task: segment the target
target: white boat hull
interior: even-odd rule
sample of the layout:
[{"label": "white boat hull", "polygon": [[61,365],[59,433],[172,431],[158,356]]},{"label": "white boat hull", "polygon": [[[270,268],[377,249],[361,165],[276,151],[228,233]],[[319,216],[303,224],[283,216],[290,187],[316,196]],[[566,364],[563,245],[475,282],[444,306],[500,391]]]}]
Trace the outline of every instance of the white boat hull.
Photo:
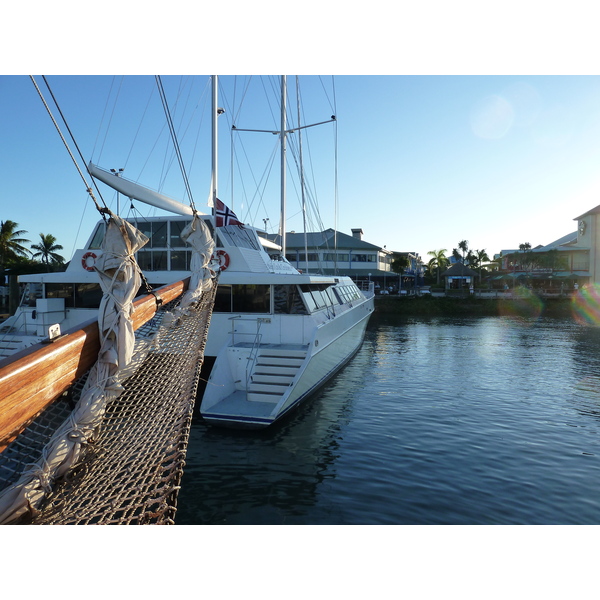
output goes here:
[{"label": "white boat hull", "polygon": [[[363,341],[367,324],[373,310],[373,298],[357,304],[349,310],[313,330],[313,338],[309,344],[263,344],[258,347],[242,343],[231,344],[223,348],[218,355],[205,391],[200,409],[203,419],[214,425],[238,428],[263,428],[282,418],[299,405],[345,366],[357,352]],[[279,351],[282,357],[280,363],[293,371],[294,354],[304,352],[304,357],[298,366],[292,380],[286,385],[286,391],[279,396],[273,393],[274,401],[263,401],[269,395],[253,392],[257,368],[248,378],[244,376],[248,362],[253,360],[253,352],[275,355]],[[269,373],[262,373],[263,379],[268,379]],[[264,388],[268,388],[269,383],[263,383]],[[276,379],[274,372],[270,378]]]}]

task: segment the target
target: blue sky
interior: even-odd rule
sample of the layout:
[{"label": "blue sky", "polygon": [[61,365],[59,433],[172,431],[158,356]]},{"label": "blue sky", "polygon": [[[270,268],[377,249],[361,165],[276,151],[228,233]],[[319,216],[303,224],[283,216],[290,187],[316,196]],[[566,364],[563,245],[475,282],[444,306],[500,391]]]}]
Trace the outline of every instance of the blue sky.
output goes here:
[{"label": "blue sky", "polygon": [[[573,219],[600,203],[600,76],[519,76],[343,75],[299,77],[305,124],[326,120],[335,112],[337,119],[338,230],[348,233],[355,227],[363,228],[365,240],[394,250],[419,252],[425,259],[429,250],[445,248],[449,253],[465,238],[472,249],[486,249],[489,255],[528,242],[534,246],[548,243],[576,229]],[[0,76],[0,195],[3,219],[15,220],[34,242],[40,232],[54,234],[65,248],[65,257],[84,243],[98,215],[28,76]],[[126,168],[123,175],[186,202],[184,184],[168,136],[154,76],[46,76],[84,157],[106,168]],[[274,159],[269,185],[258,199],[250,173],[231,181],[230,126],[235,119],[237,127],[278,129],[274,94],[268,102],[265,92],[278,84],[276,77],[222,76],[220,104],[227,108],[220,120],[219,196],[245,221],[274,230],[279,218],[278,156]],[[176,123],[197,209],[206,210],[210,174],[208,76],[169,76],[161,79]],[[304,160],[314,166],[321,222],[325,228],[336,226],[334,199],[335,148],[333,124],[307,129],[303,138]],[[276,149],[276,137],[269,134],[237,134],[238,163],[251,155],[253,177],[258,180]],[[297,188],[289,179],[288,230],[302,231]],[[287,77],[292,114],[296,113],[295,76]],[[116,210],[116,195],[100,183],[105,202]],[[141,214],[161,214],[136,202]],[[46,97],[51,98],[40,75],[35,78]],[[240,110],[241,90],[251,82]],[[130,204],[121,199],[121,215]]]}]

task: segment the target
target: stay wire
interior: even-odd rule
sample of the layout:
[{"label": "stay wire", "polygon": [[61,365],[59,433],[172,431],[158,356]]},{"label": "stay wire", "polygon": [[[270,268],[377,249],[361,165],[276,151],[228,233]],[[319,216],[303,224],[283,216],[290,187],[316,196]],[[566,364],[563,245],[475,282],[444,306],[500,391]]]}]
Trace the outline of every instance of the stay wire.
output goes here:
[{"label": "stay wire", "polygon": [[[108,208],[98,189],[98,194],[104,205],[104,208],[99,205],[95,197],[93,192],[81,170],[64,136],[63,135],[57,122],[53,115],[51,110],[46,101],[33,76],[30,77],[57,131],[85,185],[87,191],[94,203],[97,209],[104,217]],[[72,133],[48,83],[45,76],[42,76],[54,103],[72,140],[83,163],[86,162],[78,146]]]},{"label": "stay wire", "polygon": [[190,206],[195,213],[197,212],[194,203],[192,194],[187,175],[181,154],[174,127],[171,117],[166,99],[166,97],[160,76],[156,76],[156,80],[166,117],[178,160],[183,177],[185,186],[190,200]]}]

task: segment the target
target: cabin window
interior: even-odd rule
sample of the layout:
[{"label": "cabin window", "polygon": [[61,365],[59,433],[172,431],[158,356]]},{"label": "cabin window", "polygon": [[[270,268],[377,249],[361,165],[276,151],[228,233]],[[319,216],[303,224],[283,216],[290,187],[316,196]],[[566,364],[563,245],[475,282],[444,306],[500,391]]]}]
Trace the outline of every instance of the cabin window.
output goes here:
[{"label": "cabin window", "polygon": [[232,300],[231,285],[218,285],[213,310],[215,312],[232,312]]},{"label": "cabin window", "polygon": [[190,271],[191,252],[183,250],[172,250],[170,254],[171,254],[171,270]]},{"label": "cabin window", "polygon": [[274,312],[277,314],[307,314],[306,308],[302,300],[301,293],[296,285],[276,285],[273,287],[274,297]]},{"label": "cabin window", "polygon": [[70,308],[74,308],[74,284],[68,283],[46,283],[45,285],[46,293],[45,298],[65,298],[65,307]]},{"label": "cabin window", "polygon": [[271,294],[269,285],[219,285],[217,291],[213,312],[231,312],[254,313],[270,313],[270,298]]},{"label": "cabin window", "polygon": [[185,221],[170,221],[170,234],[169,243],[170,247],[181,247],[187,245],[181,238],[181,233],[188,223]]},{"label": "cabin window", "polygon": [[104,222],[98,224],[89,246],[90,249],[100,249],[104,238],[106,227]]},{"label": "cabin window", "polygon": [[336,303],[335,298],[328,289],[330,286],[326,284],[307,284],[301,286],[301,288],[305,301],[311,312],[313,311],[331,306]]},{"label": "cabin window", "polygon": [[103,293],[100,284],[96,283],[81,283],[75,285],[75,307],[80,308],[99,308]]},{"label": "cabin window", "polygon": [[270,285],[232,285],[233,299],[233,312],[239,312],[262,313],[270,313]]},{"label": "cabin window", "polygon": [[35,307],[37,299],[43,298],[43,285],[40,283],[36,283],[32,282],[26,284],[25,290],[22,299],[21,306],[26,306]]},{"label": "cabin window", "polygon": [[167,270],[167,250],[142,250],[137,253],[137,261],[140,268],[145,271],[160,271]]}]

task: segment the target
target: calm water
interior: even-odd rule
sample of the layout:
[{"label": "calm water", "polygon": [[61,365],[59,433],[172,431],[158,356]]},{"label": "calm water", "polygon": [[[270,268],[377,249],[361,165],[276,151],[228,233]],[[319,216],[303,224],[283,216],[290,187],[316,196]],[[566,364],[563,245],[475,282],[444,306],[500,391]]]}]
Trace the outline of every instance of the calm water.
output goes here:
[{"label": "calm water", "polygon": [[178,524],[600,524],[600,329],[557,320],[532,321],[492,317],[486,318],[388,320],[381,318],[371,322],[363,347],[348,367],[312,400],[281,424],[262,432],[238,432],[210,428],[198,420],[193,427],[177,517]]}]

